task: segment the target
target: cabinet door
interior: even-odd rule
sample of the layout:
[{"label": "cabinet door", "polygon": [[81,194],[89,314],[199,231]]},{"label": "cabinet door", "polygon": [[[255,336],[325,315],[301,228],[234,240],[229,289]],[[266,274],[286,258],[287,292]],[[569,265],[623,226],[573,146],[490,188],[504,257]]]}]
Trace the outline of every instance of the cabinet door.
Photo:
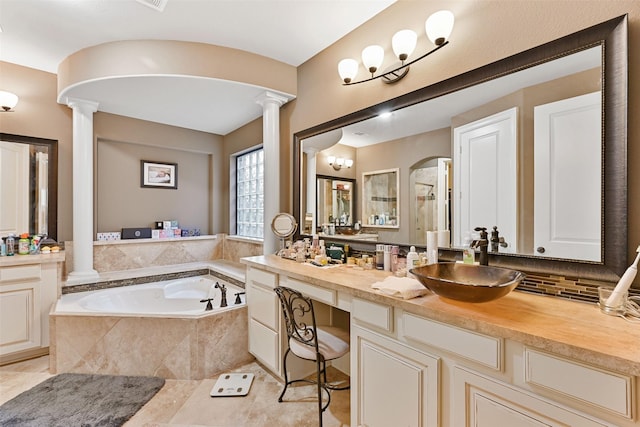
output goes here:
[{"label": "cabinet door", "polygon": [[600,421],[587,416],[548,400],[539,397],[493,379],[472,372],[464,368],[454,367],[452,417],[455,426],[463,427],[494,427],[498,426],[521,427],[537,427],[544,426],[563,427],[570,426],[591,427],[608,425]]},{"label": "cabinet door", "polygon": [[0,356],[16,352],[40,347],[41,343],[40,307],[39,292],[39,283],[23,283],[19,284],[5,285],[0,286],[0,329]]},{"label": "cabinet door", "polygon": [[439,359],[417,351],[398,342],[353,325],[351,331],[352,376],[351,381],[352,425],[375,427],[401,426],[434,427],[439,424],[438,400],[439,380],[438,370]]}]

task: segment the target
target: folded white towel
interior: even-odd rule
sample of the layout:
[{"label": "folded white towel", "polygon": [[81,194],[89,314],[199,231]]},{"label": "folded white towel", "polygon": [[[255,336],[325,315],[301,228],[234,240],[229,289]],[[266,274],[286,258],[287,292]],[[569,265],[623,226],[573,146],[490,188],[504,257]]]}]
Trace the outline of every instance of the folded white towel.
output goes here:
[{"label": "folded white towel", "polygon": [[386,295],[388,295],[405,299],[409,299],[421,296],[429,293],[429,290],[422,285],[418,280],[407,277],[401,277],[389,276],[382,281],[372,284],[371,287]]}]

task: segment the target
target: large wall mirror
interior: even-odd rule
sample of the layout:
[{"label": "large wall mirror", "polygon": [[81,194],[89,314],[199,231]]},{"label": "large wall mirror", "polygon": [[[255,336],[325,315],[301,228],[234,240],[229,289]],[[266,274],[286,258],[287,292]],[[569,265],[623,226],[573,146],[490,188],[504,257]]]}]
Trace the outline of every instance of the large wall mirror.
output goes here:
[{"label": "large wall mirror", "polygon": [[10,234],[19,234],[27,232],[31,234],[47,234],[50,239],[57,240],[57,141],[55,140],[0,133],[0,236],[4,237]]},{"label": "large wall mirror", "polygon": [[[442,257],[455,257],[475,227],[497,228],[505,242],[491,258],[492,263],[535,272],[562,274],[614,282],[627,266],[627,174],[626,155],[627,105],[627,19],[625,15],[405,95],[298,133],[294,135],[294,216],[300,219],[307,205],[307,176],[325,150],[344,145],[354,151],[355,177],[372,170],[398,169],[400,178],[398,220],[399,227],[392,229],[362,224],[362,232],[375,234],[379,243],[424,246],[426,231],[449,230],[452,248],[441,248]],[[362,217],[363,212],[354,212],[354,218]],[[356,187],[362,192],[363,184],[356,182]]]}]

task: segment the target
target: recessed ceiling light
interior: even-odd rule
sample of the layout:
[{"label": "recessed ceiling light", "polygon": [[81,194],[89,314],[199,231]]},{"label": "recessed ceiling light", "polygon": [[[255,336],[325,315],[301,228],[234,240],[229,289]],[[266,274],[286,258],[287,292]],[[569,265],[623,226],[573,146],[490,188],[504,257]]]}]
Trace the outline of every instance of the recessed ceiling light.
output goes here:
[{"label": "recessed ceiling light", "polygon": [[167,4],[168,0],[135,0],[138,2],[155,10],[162,12]]},{"label": "recessed ceiling light", "polygon": [[391,112],[384,112],[379,115],[379,117],[385,119],[385,118],[389,118],[392,114]]}]

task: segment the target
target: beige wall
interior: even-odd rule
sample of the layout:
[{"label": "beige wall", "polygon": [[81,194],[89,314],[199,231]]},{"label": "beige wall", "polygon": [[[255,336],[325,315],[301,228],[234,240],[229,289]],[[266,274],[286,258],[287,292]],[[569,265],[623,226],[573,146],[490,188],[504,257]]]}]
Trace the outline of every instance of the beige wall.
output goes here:
[{"label": "beige wall", "polygon": [[[298,68],[298,96],[295,110],[291,118],[291,132],[297,132],[345,115],[501,59],[615,17],[629,13],[629,104],[628,108],[629,210],[629,229],[628,246],[630,263],[640,240],[640,174],[640,168],[632,166],[640,160],[640,145],[633,143],[640,138],[640,122],[633,118],[640,116],[640,82],[635,78],[640,72],[640,4],[637,0],[606,1],[598,0],[515,1],[511,0],[479,1],[455,0],[412,1],[401,0]],[[431,56],[411,66],[408,76],[397,84],[387,85],[377,81],[347,87],[341,86],[336,64],[344,57],[358,57],[362,49],[369,44],[379,44],[390,52],[390,40],[395,31],[406,27],[424,35],[423,24],[429,14],[443,8],[451,9],[455,15],[456,22],[449,45]],[[416,52],[427,52],[426,43],[421,35]],[[362,69],[358,78],[365,76]]]},{"label": "beige wall", "polygon": [[72,235],[72,196],[71,185],[72,163],[71,159],[72,147],[72,110],[56,102],[57,75],[0,61],[0,90],[9,90],[20,95],[20,100],[14,112],[8,113],[0,113],[0,132],[26,136],[58,140],[58,240],[62,241],[70,239]]},{"label": "beige wall", "polygon": [[[395,97],[541,44],[625,13],[629,13],[629,145],[628,154],[631,167],[640,160],[640,145],[633,143],[640,138],[640,122],[632,118],[640,116],[640,83],[634,78],[640,71],[640,3],[636,0],[573,0],[539,1],[487,0],[478,1],[458,0],[407,1],[401,0],[298,68],[297,99],[281,108],[281,209],[291,210],[291,166],[293,133]],[[0,131],[5,132],[60,140],[59,237],[63,240],[71,239],[71,110],[56,103],[56,75],[0,62],[0,79],[2,86],[21,94],[22,99],[15,113],[0,115]],[[376,42],[389,50],[391,37],[398,29],[409,27],[422,34],[424,21],[429,14],[442,8],[452,9],[457,19],[450,45],[428,58],[413,65],[410,74],[398,84],[390,85],[374,82],[348,87],[342,87],[336,70],[338,61],[345,57],[357,57],[362,48]],[[629,167],[629,243],[630,259],[640,239],[640,184],[640,168]],[[422,36],[416,51],[423,52],[428,50]]]},{"label": "beige wall", "polygon": [[[118,231],[124,227],[152,227],[154,221],[176,219],[181,226],[198,227],[203,234],[215,234],[226,231],[226,225],[222,220],[224,206],[216,201],[223,197],[223,181],[225,165],[223,157],[223,140],[221,136],[104,113],[97,113],[94,117],[94,134],[96,138],[95,161],[94,227],[96,232]],[[140,188],[140,160],[178,163],[178,190]]]}]

